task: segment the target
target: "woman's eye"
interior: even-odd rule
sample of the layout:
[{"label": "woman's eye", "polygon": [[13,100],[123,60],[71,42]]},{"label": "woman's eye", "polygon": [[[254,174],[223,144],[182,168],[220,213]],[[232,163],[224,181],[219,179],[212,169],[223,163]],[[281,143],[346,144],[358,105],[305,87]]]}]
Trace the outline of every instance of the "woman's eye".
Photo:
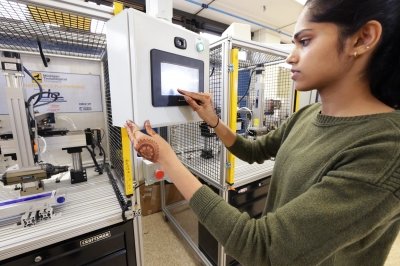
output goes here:
[{"label": "woman's eye", "polygon": [[305,47],[310,43],[310,39],[302,39],[298,42],[304,47]]}]

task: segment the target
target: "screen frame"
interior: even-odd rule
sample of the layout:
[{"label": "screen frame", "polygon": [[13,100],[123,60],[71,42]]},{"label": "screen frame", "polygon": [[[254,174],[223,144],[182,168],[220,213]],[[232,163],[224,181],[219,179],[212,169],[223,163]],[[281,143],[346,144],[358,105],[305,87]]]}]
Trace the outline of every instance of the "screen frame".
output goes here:
[{"label": "screen frame", "polygon": [[199,73],[198,92],[204,92],[204,62],[200,60],[183,56],[181,55],[171,53],[156,49],[150,49],[150,58],[151,62],[150,66],[151,70],[151,82],[152,104],[155,107],[178,106],[183,106],[188,105],[184,99],[184,97],[179,95],[162,95],[161,78],[161,63],[165,63],[190,68],[197,69]]}]

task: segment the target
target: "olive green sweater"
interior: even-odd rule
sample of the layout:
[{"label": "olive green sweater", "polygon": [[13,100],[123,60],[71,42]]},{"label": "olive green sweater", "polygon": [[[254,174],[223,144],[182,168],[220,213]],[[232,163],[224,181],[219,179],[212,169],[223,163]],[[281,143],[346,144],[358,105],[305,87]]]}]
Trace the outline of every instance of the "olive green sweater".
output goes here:
[{"label": "olive green sweater", "polygon": [[246,213],[241,213],[231,206],[205,186],[199,189],[190,200],[190,205],[200,220],[225,248],[226,252],[235,258],[243,265],[352,265],[383,265],[392,244],[398,233],[400,226],[400,112],[352,117],[333,117],[320,114],[320,104],[315,104],[304,108],[293,115],[278,129],[254,141],[247,140],[238,136],[230,151],[241,159],[250,163],[263,161],[276,156],[264,217],[252,220]]}]

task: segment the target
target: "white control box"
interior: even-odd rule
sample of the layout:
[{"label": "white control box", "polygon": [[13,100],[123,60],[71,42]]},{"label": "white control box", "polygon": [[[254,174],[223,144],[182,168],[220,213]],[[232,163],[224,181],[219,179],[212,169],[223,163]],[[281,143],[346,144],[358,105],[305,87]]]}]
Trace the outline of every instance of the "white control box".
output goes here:
[{"label": "white control box", "polygon": [[122,127],[127,119],[131,119],[142,128],[146,120],[150,120],[153,127],[158,127],[201,120],[196,113],[187,105],[183,98],[175,89],[179,88],[194,91],[208,91],[209,79],[209,44],[207,40],[195,33],[166,21],[148,15],[142,12],[132,9],[126,9],[106,23],[107,50],[110,84],[111,102],[113,125]]},{"label": "white control box", "polygon": [[169,177],[165,175],[165,172],[164,172],[159,164],[143,159],[142,162],[142,174],[146,185],[151,185],[157,182],[163,181],[165,180],[171,183],[171,181]]}]

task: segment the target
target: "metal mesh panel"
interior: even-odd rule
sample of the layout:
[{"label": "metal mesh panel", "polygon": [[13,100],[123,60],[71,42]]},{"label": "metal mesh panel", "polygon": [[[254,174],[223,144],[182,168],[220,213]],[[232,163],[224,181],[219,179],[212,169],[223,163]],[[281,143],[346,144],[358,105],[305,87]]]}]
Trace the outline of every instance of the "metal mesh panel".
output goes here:
[{"label": "metal mesh panel", "polygon": [[270,63],[279,61],[280,62],[286,58],[281,56],[270,52],[258,50],[248,47],[236,44],[233,44],[233,48],[235,48],[239,49],[239,53],[243,56],[239,55],[239,71],[246,69],[251,69],[257,66],[257,65]]},{"label": "metal mesh panel", "polygon": [[270,53],[254,50],[244,47],[238,47],[242,53],[246,56],[246,60],[239,60],[238,100],[239,113],[242,123],[239,132],[246,135],[257,136],[263,135],[276,128],[289,116],[291,112],[292,82],[290,78],[290,70],[284,67],[284,57]]},{"label": "metal mesh panel", "polygon": [[[183,163],[193,172],[201,177],[215,181],[218,185],[219,181],[221,158],[221,153],[222,143],[216,136],[215,132],[211,129],[203,122],[198,122],[194,123],[189,123],[170,127],[170,143],[173,148]],[[222,86],[222,66],[221,62],[222,54],[222,46],[218,46],[210,50],[210,75],[209,88],[210,92],[213,96],[214,107],[218,115],[221,116],[223,91]]]},{"label": "metal mesh panel", "polygon": [[265,104],[264,119],[262,125],[267,128],[268,131],[277,128],[282,122],[288,118],[291,113],[291,99],[292,81],[290,77],[290,70],[277,64],[273,64],[265,67],[264,84],[265,84],[264,91],[264,106]]},{"label": "metal mesh panel", "polygon": [[[238,94],[238,100],[244,97],[239,103],[238,121],[242,121],[242,128],[238,127],[238,132],[248,136],[248,129],[254,125],[255,112],[254,103],[258,101],[255,87],[263,92],[263,101],[259,100],[265,110],[259,118],[259,128],[267,127],[269,131],[278,125],[289,116],[290,112],[292,83],[290,77],[290,71],[280,66],[285,57],[278,55],[263,47],[251,48],[234,41],[230,47],[228,40],[226,45],[221,44],[210,48],[210,80],[209,87],[217,113],[224,117],[224,113],[228,112],[228,106],[223,106],[224,99],[228,94],[228,88],[224,88],[225,84],[229,84],[229,80],[224,82],[224,71],[228,71],[228,66],[222,66],[223,62],[229,62],[222,57],[230,53],[223,49],[239,48],[240,52],[246,56],[239,61]],[[213,131],[200,123],[191,123],[170,127],[170,143],[184,164],[195,174],[217,187],[224,186],[224,173],[221,168],[225,166],[224,157],[224,148],[222,143],[215,135]],[[247,171],[236,171],[235,180],[240,179],[240,173],[245,179],[254,170],[245,167]],[[240,160],[236,165],[235,171],[243,166]],[[261,72],[258,77],[255,70],[258,66]],[[266,165],[262,165],[263,171],[268,168]],[[246,109],[249,112],[241,112]]]},{"label": "metal mesh panel", "polygon": [[73,14],[69,12],[19,3],[15,1],[4,0],[0,0],[0,49],[25,52],[39,52],[39,48],[38,39],[40,42],[45,55],[54,55],[73,56],[94,59],[101,59],[105,51],[106,44],[105,31],[105,21],[95,19],[85,16]]},{"label": "metal mesh panel", "polygon": [[106,108],[106,113],[108,132],[109,154],[110,162],[112,167],[116,173],[116,176],[120,177],[124,177],[123,162],[122,155],[122,151],[121,132],[119,127],[113,126],[112,121],[111,97],[110,92],[110,86],[108,68],[108,63],[107,56],[105,56],[103,61],[104,81],[105,94]]}]

